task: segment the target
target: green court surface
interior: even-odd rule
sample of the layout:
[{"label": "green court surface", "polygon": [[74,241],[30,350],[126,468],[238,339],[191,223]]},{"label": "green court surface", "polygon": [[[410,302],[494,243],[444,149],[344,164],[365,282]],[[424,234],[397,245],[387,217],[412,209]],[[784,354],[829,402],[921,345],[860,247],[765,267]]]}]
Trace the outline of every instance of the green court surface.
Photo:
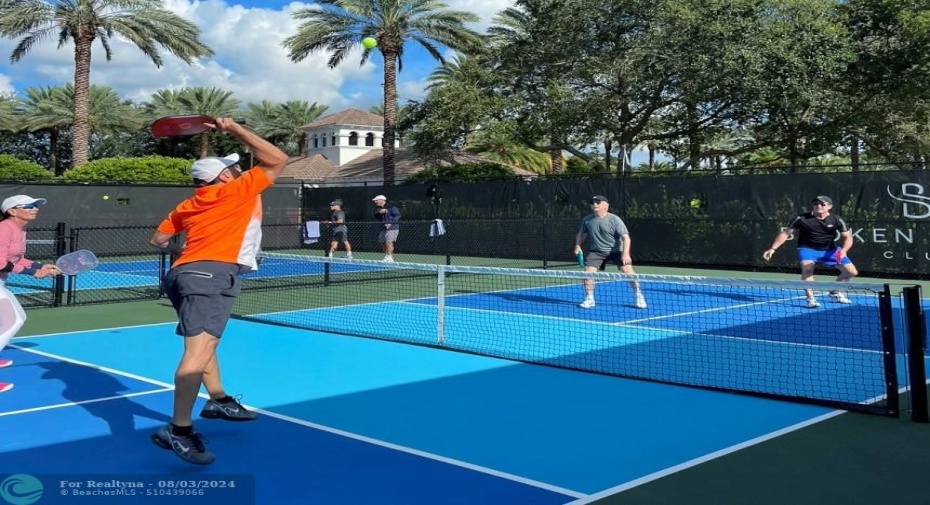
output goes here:
[{"label": "green court surface", "polygon": [[[930,464],[930,425],[911,422],[910,401],[904,397],[900,418],[890,418],[865,414],[841,413],[822,421],[728,453],[671,469],[663,474],[650,476],[621,490],[606,491],[577,502],[603,505],[688,504],[702,505],[771,504],[823,505],[830,504],[930,504]],[[28,322],[19,336],[37,335],[175,321],[175,315],[167,300],[30,310]],[[640,273],[795,279],[796,275],[768,274],[638,267]],[[862,279],[868,282],[889,282],[897,287],[920,283],[896,280]],[[679,414],[686,421],[691,413],[682,410]],[[256,363],[256,373],[261,373],[262,363]]]}]

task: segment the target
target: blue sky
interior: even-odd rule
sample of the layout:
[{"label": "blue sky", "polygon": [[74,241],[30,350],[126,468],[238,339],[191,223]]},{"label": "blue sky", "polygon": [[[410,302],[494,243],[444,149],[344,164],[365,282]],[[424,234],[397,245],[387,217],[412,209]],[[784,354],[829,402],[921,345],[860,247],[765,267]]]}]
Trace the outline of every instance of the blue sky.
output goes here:
[{"label": "blue sky", "polygon": [[[93,84],[112,87],[123,98],[145,103],[158,89],[178,89],[191,86],[215,87],[230,91],[244,104],[268,100],[275,103],[290,100],[302,100],[330,107],[326,113],[334,113],[351,107],[365,109],[382,103],[382,57],[378,52],[364,65],[359,65],[361,49],[332,70],[326,65],[328,54],[316,53],[298,63],[291,62],[281,44],[285,38],[294,34],[298,25],[291,13],[314,4],[273,0],[247,0],[243,2],[216,0],[164,0],[164,7],[200,26],[201,40],[214,50],[215,55],[188,65],[168,54],[163,54],[164,65],[158,69],[134,46],[118,38],[111,41],[113,59],[107,62],[99,42],[93,46],[91,80]],[[26,56],[15,64],[8,60],[17,40],[0,39],[0,93],[21,95],[26,88],[38,86],[59,86],[73,81],[73,44],[57,49],[56,33],[52,38],[36,44]],[[422,98],[427,78],[440,64],[413,42],[405,48],[404,69],[398,75],[399,102]],[[481,20],[470,28],[482,33],[488,28],[494,15],[512,5],[510,0],[445,0],[448,8],[475,13]],[[644,153],[636,152],[633,157],[633,164],[643,161]]]},{"label": "blue sky", "polygon": [[[378,53],[364,66],[359,66],[360,52],[345,60],[334,70],[326,66],[327,54],[317,53],[298,63],[290,62],[280,42],[296,32],[297,24],[290,15],[295,11],[313,4],[270,0],[249,0],[242,2],[214,0],[165,0],[165,7],[201,27],[203,41],[215,51],[215,56],[201,60],[190,66],[169,55],[164,56],[166,64],[157,69],[134,47],[122,40],[113,41],[113,58],[108,63],[98,42],[93,48],[91,80],[93,84],[111,86],[123,97],[144,102],[158,89],[198,86],[216,87],[229,90],[243,102],[303,100],[329,106],[329,113],[351,107],[367,108],[381,103],[382,59]],[[57,86],[73,81],[73,45],[58,48],[55,36],[38,44],[19,63],[11,64],[8,60],[16,41],[0,39],[0,92],[19,93],[31,86]],[[422,98],[426,78],[439,64],[416,46],[406,47],[403,72],[399,74],[398,88],[401,100]],[[508,0],[446,0],[449,8],[476,13],[481,19],[473,28],[483,33],[494,14],[512,5]]]}]

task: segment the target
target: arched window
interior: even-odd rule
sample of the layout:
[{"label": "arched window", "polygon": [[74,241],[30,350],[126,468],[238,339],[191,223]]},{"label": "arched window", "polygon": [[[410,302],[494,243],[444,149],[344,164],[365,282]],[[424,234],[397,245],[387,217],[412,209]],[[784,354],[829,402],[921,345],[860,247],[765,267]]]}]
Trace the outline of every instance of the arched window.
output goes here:
[{"label": "arched window", "polygon": [[351,146],[357,146],[358,144],[358,133],[353,131],[354,132],[350,132],[348,139],[348,144]]},{"label": "arched window", "polygon": [[322,147],[326,147],[327,145],[327,141],[326,136],[324,133],[321,137]]},{"label": "arched window", "polygon": [[337,144],[337,137],[335,133],[334,132],[331,136],[331,144],[332,146],[336,146]]},{"label": "arched window", "polygon": [[374,134],[369,132],[366,136],[365,141],[365,146],[374,146]]},{"label": "arched window", "polygon": [[319,146],[319,140],[316,134],[314,134],[313,139],[313,146],[314,148],[318,148]]}]

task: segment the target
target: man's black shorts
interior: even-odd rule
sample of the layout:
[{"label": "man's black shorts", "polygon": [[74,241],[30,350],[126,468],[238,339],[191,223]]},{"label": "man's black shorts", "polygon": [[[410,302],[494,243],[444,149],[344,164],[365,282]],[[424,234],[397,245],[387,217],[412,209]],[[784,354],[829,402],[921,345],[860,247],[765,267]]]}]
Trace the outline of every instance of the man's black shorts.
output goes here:
[{"label": "man's black shorts", "polygon": [[239,266],[234,264],[210,261],[198,261],[177,266],[171,269],[166,276],[165,281],[166,294],[177,312],[179,319],[176,333],[183,336],[195,336],[204,332],[219,338],[225,330],[237,297],[241,290],[241,282],[238,276]]},{"label": "man's black shorts", "polygon": [[604,270],[607,265],[612,263],[617,265],[619,267],[623,267],[622,258],[622,253],[617,251],[600,252],[598,251],[589,251],[585,258],[585,267],[594,267],[600,270]]}]

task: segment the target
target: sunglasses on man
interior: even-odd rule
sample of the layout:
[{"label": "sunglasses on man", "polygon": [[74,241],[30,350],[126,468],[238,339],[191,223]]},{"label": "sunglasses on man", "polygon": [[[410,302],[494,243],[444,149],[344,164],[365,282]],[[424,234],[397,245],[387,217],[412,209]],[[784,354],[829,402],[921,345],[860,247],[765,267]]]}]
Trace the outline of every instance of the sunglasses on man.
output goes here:
[{"label": "sunglasses on man", "polygon": [[20,205],[13,208],[20,209],[35,209],[39,207],[40,206],[34,203],[30,203],[32,204],[28,204]]}]

